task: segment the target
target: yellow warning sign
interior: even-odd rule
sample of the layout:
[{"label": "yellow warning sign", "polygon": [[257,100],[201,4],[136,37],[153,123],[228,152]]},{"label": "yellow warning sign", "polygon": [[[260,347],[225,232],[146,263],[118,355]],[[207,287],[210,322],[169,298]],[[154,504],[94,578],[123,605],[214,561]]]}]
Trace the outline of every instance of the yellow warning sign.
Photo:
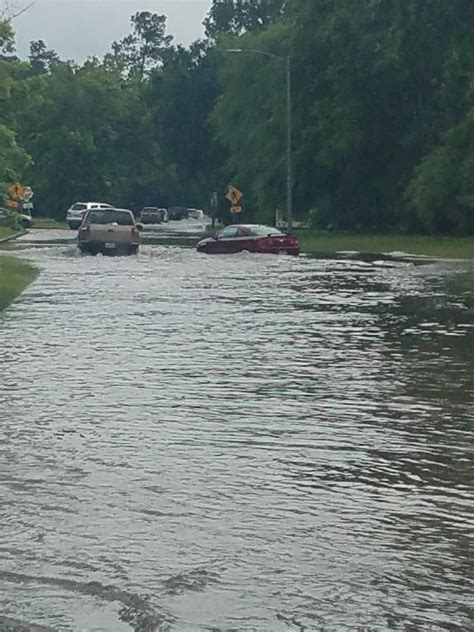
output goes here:
[{"label": "yellow warning sign", "polygon": [[231,202],[233,207],[237,207],[238,203],[239,203],[243,196],[243,194],[237,187],[231,186],[230,186],[226,195],[225,198]]}]

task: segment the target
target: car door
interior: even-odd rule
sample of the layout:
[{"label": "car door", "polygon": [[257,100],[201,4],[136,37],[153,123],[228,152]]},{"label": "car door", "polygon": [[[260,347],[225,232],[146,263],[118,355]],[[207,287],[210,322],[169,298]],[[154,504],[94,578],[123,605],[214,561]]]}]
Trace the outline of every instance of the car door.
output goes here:
[{"label": "car door", "polygon": [[236,252],[240,252],[244,251],[253,252],[257,249],[256,239],[251,233],[250,228],[243,226],[239,226],[239,233],[235,240],[236,242]]},{"label": "car door", "polygon": [[217,235],[216,243],[212,245],[214,246],[213,251],[220,254],[231,254],[239,252],[241,248],[240,249],[239,237],[241,237],[241,233],[239,227],[235,226],[228,226]]}]

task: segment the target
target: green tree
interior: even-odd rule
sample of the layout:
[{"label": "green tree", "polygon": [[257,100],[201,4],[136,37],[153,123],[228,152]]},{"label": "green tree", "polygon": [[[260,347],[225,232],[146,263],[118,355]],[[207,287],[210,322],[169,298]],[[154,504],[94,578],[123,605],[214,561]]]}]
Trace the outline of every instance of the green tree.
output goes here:
[{"label": "green tree", "polygon": [[474,109],[471,109],[463,121],[446,134],[443,143],[425,156],[415,171],[415,175],[408,188],[407,196],[417,213],[423,226],[427,232],[449,234],[474,234]]},{"label": "green tree", "polygon": [[50,76],[36,76],[16,86],[11,98],[22,106],[16,110],[16,125],[23,144],[34,159],[34,165],[27,176],[37,194],[37,202],[43,212],[60,218],[72,201],[96,199],[124,205],[134,202],[145,180],[161,170],[155,145],[150,141],[140,92],[117,71],[112,71],[96,61],[89,61],[82,67],[58,65]]},{"label": "green tree", "polygon": [[208,117],[220,93],[217,77],[217,66],[219,57],[206,43],[194,43],[188,50],[181,47],[175,49],[168,55],[162,68],[153,74],[145,92],[147,105],[150,115],[150,129],[152,136],[160,147],[167,169],[168,176],[160,193],[164,203],[200,206],[207,205],[212,192],[222,186],[220,180],[221,176],[220,167],[223,161],[222,148],[212,139],[212,131],[208,123]]},{"label": "green tree", "polygon": [[106,62],[119,68],[130,76],[141,80],[153,69],[162,63],[163,57],[173,38],[166,34],[166,16],[145,11],[134,13],[131,19],[133,32],[120,41],[112,44],[113,54],[109,54],[106,58]]},{"label": "green tree", "polygon": [[0,200],[6,196],[7,189],[15,182],[20,179],[31,159],[22,148],[18,146],[14,133],[5,126],[0,124]]},{"label": "green tree", "polygon": [[221,34],[230,34],[239,35],[247,31],[264,29],[281,17],[283,10],[284,4],[283,0],[214,0],[210,10],[204,22],[205,30],[207,36],[213,38]]},{"label": "green tree", "polygon": [[[273,221],[276,209],[285,207],[286,173],[286,86],[285,63],[255,54],[234,55],[221,53],[221,70],[220,77],[222,93],[211,116],[216,136],[230,154],[225,166],[226,182],[234,181],[245,193],[245,212],[247,219],[254,218],[269,222]],[[273,27],[260,33],[250,32],[236,40],[225,40],[223,45],[233,48],[237,42],[240,48],[256,49],[284,55],[286,51],[280,47],[288,34],[284,24],[277,24]]]},{"label": "green tree", "polygon": [[0,139],[0,199],[5,197],[6,191],[14,182],[20,178],[30,161],[30,157],[18,144],[14,133],[9,126],[9,118],[6,105],[9,101],[13,84],[13,73],[18,67],[17,63],[6,61],[6,54],[14,52],[14,34],[9,22],[0,20]]},{"label": "green tree", "polygon": [[29,62],[31,70],[31,74],[36,75],[47,74],[51,74],[54,66],[61,62],[59,56],[54,50],[48,50],[46,45],[43,40],[38,40],[30,42],[30,47]]},{"label": "green tree", "polygon": [[6,20],[2,20],[0,16],[0,56],[14,52],[14,33],[10,22]]}]

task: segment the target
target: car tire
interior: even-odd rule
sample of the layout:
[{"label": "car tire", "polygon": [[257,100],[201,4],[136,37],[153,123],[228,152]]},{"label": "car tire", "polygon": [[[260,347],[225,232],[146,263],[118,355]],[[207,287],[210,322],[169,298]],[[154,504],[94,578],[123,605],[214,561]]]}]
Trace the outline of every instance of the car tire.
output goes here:
[{"label": "car tire", "polygon": [[136,255],[138,253],[139,247],[138,245],[134,245],[129,247],[129,254],[132,255]]}]

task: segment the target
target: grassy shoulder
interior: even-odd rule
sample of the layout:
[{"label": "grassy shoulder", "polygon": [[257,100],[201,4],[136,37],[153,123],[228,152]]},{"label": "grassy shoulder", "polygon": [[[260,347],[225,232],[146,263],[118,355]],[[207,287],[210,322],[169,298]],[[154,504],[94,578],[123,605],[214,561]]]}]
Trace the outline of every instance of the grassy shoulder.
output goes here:
[{"label": "grassy shoulder", "polygon": [[439,258],[449,258],[474,259],[474,236],[454,238],[448,237],[434,237],[411,235],[391,235],[335,233],[313,230],[297,230],[296,233],[299,239],[302,251],[309,254],[330,253],[341,251],[356,251],[367,254],[377,254],[393,252],[402,252],[414,255],[421,255]]},{"label": "grassy shoulder", "polygon": [[0,240],[12,236],[14,233],[11,228],[4,226],[0,226]]},{"label": "grassy shoulder", "polygon": [[67,229],[68,225],[64,222],[59,221],[52,218],[33,217],[33,228],[38,229]]},{"label": "grassy shoulder", "polygon": [[6,308],[38,275],[38,270],[29,263],[16,257],[4,256],[0,256],[0,311]]}]

